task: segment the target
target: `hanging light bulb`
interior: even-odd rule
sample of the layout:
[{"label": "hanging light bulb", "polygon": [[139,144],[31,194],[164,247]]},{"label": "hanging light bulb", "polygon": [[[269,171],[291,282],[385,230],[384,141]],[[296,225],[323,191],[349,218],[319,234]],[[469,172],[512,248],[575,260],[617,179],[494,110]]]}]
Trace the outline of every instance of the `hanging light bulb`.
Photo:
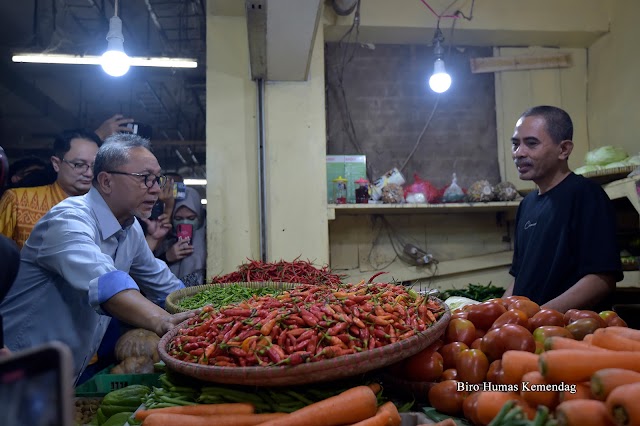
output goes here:
[{"label": "hanging light bulb", "polygon": [[448,90],[452,84],[451,76],[446,72],[444,60],[442,58],[444,50],[440,44],[445,40],[439,27],[436,30],[433,41],[434,45],[434,53],[436,57],[434,64],[434,69],[433,73],[429,79],[429,85],[432,90],[437,93],[442,93]]},{"label": "hanging light bulb", "polygon": [[104,71],[108,74],[115,77],[120,77],[128,72],[130,65],[130,59],[126,54],[123,47],[124,39],[122,31],[122,20],[117,16],[118,12],[118,0],[115,0],[114,7],[114,15],[109,22],[109,31],[106,37],[108,44],[107,50],[102,56],[101,61],[101,65]]}]

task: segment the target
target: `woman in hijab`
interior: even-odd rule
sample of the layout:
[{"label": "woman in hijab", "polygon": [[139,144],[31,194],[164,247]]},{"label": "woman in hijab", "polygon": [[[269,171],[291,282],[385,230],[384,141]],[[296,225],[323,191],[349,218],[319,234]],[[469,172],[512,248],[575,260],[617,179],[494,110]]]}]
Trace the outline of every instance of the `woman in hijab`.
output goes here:
[{"label": "woman in hijab", "polygon": [[176,276],[184,282],[185,286],[191,286],[204,284],[206,273],[206,231],[204,214],[199,193],[195,189],[187,187],[185,198],[181,200],[176,200],[172,216],[172,231],[162,243],[156,252],[156,256],[165,261]]}]

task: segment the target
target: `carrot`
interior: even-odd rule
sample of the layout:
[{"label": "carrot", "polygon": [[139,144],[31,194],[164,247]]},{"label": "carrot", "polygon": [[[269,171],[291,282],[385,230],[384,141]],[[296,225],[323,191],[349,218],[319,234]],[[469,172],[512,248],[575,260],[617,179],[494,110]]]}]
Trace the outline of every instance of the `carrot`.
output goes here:
[{"label": "carrot", "polygon": [[523,375],[532,371],[538,371],[538,365],[539,355],[525,351],[509,350],[504,353],[501,360],[502,372],[503,370],[502,381],[503,384],[519,384],[522,380]]},{"label": "carrot", "polygon": [[604,327],[601,332],[596,331],[593,336],[592,345],[607,349],[619,351],[640,351],[640,342],[626,337],[620,334],[616,334],[615,332],[607,332]]},{"label": "carrot", "polygon": [[396,406],[393,402],[389,401],[378,408],[377,412],[374,416],[356,423],[351,426],[400,426],[402,420]]},{"label": "carrot", "polygon": [[606,400],[606,407],[610,417],[613,419],[615,424],[620,425],[640,425],[640,404],[637,402],[640,401],[640,383],[633,383],[620,386],[614,389],[609,395]]},{"label": "carrot", "polygon": [[372,382],[367,385],[373,392],[373,393],[377,395],[382,389],[382,386],[377,382]]},{"label": "carrot", "polygon": [[591,391],[589,382],[581,382],[583,383],[571,384],[567,385],[573,387],[569,390],[562,390],[559,394],[559,402],[563,402],[567,401],[572,400],[594,399]]},{"label": "carrot", "polygon": [[640,373],[624,369],[616,368],[606,368],[596,372],[591,376],[590,385],[592,394],[599,400],[606,400],[611,391],[619,386],[632,383],[640,382]]},{"label": "carrot", "polygon": [[640,341],[640,330],[626,327],[614,326],[606,327],[606,329],[607,333],[614,333],[622,336],[636,341]]},{"label": "carrot", "polygon": [[640,353],[634,352],[608,351],[593,351],[562,349],[558,349],[545,352],[539,355],[539,365],[540,371],[547,381],[553,383],[566,382],[575,383],[589,380],[593,373],[604,368],[622,368],[640,372]]},{"label": "carrot", "polygon": [[266,422],[287,416],[289,414],[283,413],[245,414],[198,415],[191,415],[168,413],[151,413],[143,422],[142,426],[208,426],[212,425],[221,426],[249,426],[260,425]]},{"label": "carrot", "polygon": [[477,400],[476,413],[479,423],[486,425],[490,423],[500,412],[505,404],[513,400],[517,406],[520,406],[529,419],[533,419],[535,415],[535,411],[515,392],[485,391],[480,391]]},{"label": "carrot", "polygon": [[555,413],[559,425],[564,426],[605,426],[613,424],[609,418],[605,404],[601,401],[589,399],[573,400],[563,402],[556,407]]},{"label": "carrot", "polygon": [[545,339],[545,351],[559,349],[572,349],[591,350],[600,351],[604,348],[597,347],[592,345],[584,340],[580,341],[560,336],[552,336]]},{"label": "carrot", "polygon": [[187,406],[180,406],[160,408],[136,411],[135,416],[136,420],[143,420],[151,414],[154,413],[166,413],[192,415],[207,415],[230,414],[253,414],[255,411],[254,405],[247,403],[223,403],[219,404],[203,404]]},{"label": "carrot", "polygon": [[372,390],[367,386],[358,386],[347,390],[338,395],[320,401],[293,412],[283,417],[266,422],[260,426],[296,426],[300,425],[311,426],[334,426],[359,422],[375,415],[377,411],[377,402],[376,397]]},{"label": "carrot", "polygon": [[520,394],[524,401],[533,407],[537,407],[538,405],[542,405],[553,410],[559,403],[559,390],[546,390],[545,387],[550,384],[542,377],[539,371],[530,371],[523,375],[521,380],[522,384]]},{"label": "carrot", "polygon": [[590,334],[585,335],[581,342],[584,342],[590,344],[592,343],[593,335],[592,333]]}]

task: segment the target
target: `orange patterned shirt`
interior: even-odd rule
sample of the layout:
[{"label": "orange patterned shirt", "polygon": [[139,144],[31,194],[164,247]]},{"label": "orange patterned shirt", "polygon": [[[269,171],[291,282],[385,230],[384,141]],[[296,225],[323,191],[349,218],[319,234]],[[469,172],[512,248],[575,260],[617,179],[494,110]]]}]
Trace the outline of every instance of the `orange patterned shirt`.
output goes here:
[{"label": "orange patterned shirt", "polygon": [[28,238],[34,226],[40,218],[44,216],[54,205],[67,198],[68,196],[56,181],[52,184],[43,186],[26,188],[18,188],[10,189],[5,192],[0,200],[0,233],[14,240],[21,249]]}]

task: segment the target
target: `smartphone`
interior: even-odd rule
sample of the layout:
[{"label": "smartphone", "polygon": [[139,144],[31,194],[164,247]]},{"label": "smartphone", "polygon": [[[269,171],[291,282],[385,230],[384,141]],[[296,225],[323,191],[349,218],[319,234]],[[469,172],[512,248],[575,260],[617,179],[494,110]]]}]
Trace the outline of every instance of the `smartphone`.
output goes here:
[{"label": "smartphone", "polygon": [[153,220],[157,220],[159,216],[163,214],[164,210],[164,204],[163,202],[158,200],[154,205],[151,212],[149,219]]},{"label": "smartphone", "polygon": [[151,139],[152,135],[152,128],[150,125],[138,122],[134,122],[130,123],[126,123],[128,128],[132,129],[132,133],[140,136],[147,139]]},{"label": "smartphone", "polygon": [[71,352],[67,346],[59,342],[51,342],[40,346],[12,354],[0,359],[0,424],[4,426],[43,426],[58,425],[65,426],[74,424],[73,364]]},{"label": "smartphone", "polygon": [[176,230],[176,232],[178,239],[187,240],[188,240],[189,244],[191,243],[191,240],[193,232],[193,225],[189,224],[178,224]]},{"label": "smartphone", "polygon": [[186,187],[184,183],[182,182],[176,182],[174,183],[173,192],[174,198],[177,200],[181,200],[185,199],[186,195]]}]

